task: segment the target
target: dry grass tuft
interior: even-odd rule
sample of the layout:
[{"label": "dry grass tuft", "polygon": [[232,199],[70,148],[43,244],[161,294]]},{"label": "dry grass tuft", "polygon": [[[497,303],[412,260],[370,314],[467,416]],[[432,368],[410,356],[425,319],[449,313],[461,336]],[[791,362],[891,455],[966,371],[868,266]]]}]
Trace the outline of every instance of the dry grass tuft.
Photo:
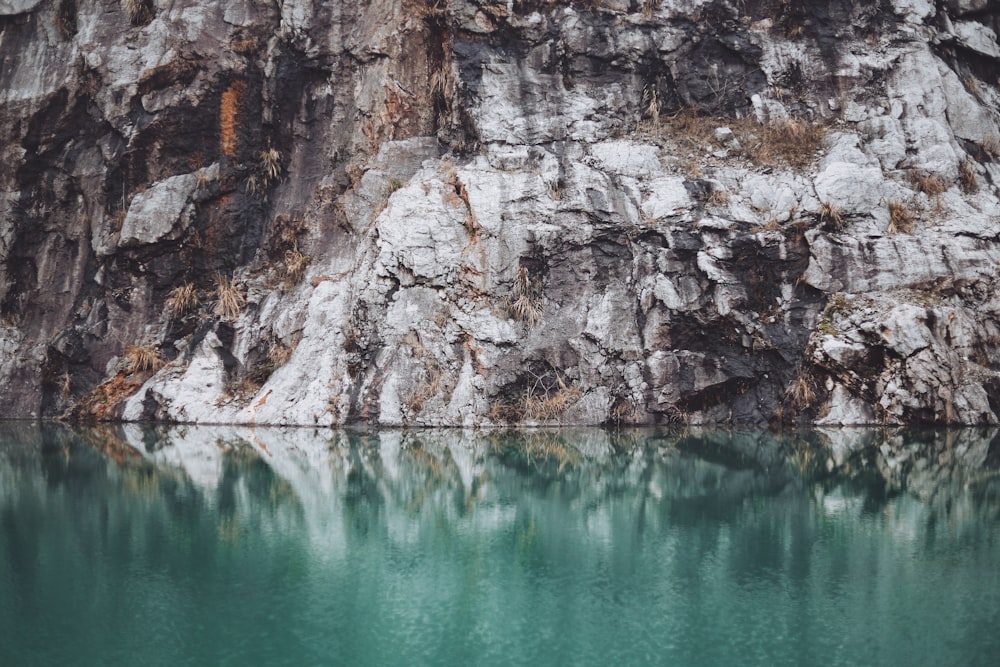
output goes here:
[{"label": "dry grass tuft", "polygon": [[124,361],[128,373],[147,372],[154,372],[162,368],[165,362],[160,352],[151,346],[131,346],[126,349],[124,353]]},{"label": "dry grass tuft", "polygon": [[281,174],[281,157],[279,152],[272,147],[261,151],[259,154],[259,169],[266,186],[278,180]]},{"label": "dry grass tuft", "polygon": [[641,0],[640,4],[641,8],[641,15],[645,18],[650,18],[662,7],[663,0]]},{"label": "dry grass tuft", "polygon": [[786,390],[785,395],[790,401],[793,408],[799,410],[810,407],[815,403],[816,398],[816,394],[811,384],[808,379],[804,374],[800,374],[789,386]]},{"label": "dry grass tuft", "polygon": [[127,216],[127,209],[123,207],[123,209],[116,211],[110,215],[108,219],[113,230],[117,232],[121,231],[124,222]]},{"label": "dry grass tuft", "polygon": [[489,413],[490,420],[496,423],[546,422],[556,421],[571,406],[580,400],[583,393],[579,387],[568,385],[554,368],[539,374],[527,369],[530,381],[521,393],[515,396],[504,399],[493,404]]},{"label": "dry grass tuft", "polygon": [[914,186],[918,191],[928,195],[930,197],[934,197],[943,193],[948,189],[946,184],[942,178],[936,174],[924,173],[914,173],[911,180]]},{"label": "dry grass tuft", "polygon": [[1000,140],[993,137],[988,137],[978,144],[980,148],[991,160],[1000,157]]},{"label": "dry grass tuft", "polygon": [[842,229],[844,225],[844,221],[840,210],[828,201],[821,203],[819,216],[820,222],[827,225],[836,230]]},{"label": "dry grass tuft", "polygon": [[285,345],[278,340],[272,340],[268,346],[267,359],[268,363],[275,369],[279,368],[287,364],[291,357],[294,350],[294,346]]},{"label": "dry grass tuft", "polygon": [[886,231],[890,234],[905,233],[912,234],[913,215],[908,206],[901,202],[895,201],[891,201],[887,204],[890,215],[889,225]]},{"label": "dry grass tuft", "polygon": [[262,44],[262,40],[255,36],[247,36],[245,37],[234,37],[229,43],[229,47],[234,53],[241,54],[247,54],[256,51]]},{"label": "dry grass tuft", "polygon": [[246,300],[244,296],[237,286],[231,281],[220,274],[217,277],[217,283],[215,292],[216,302],[214,313],[219,317],[223,319],[232,321],[238,318],[246,304]]},{"label": "dry grass tuft", "polygon": [[712,207],[722,207],[727,205],[730,203],[731,197],[727,191],[723,190],[715,190],[710,194],[706,200],[706,205]]},{"label": "dry grass tuft", "polygon": [[537,323],[541,316],[541,288],[537,281],[530,277],[525,267],[521,267],[515,279],[510,292],[505,301],[505,306],[508,316],[532,326]]},{"label": "dry grass tuft", "polygon": [[582,395],[582,391],[577,387],[567,387],[560,378],[561,389],[553,394],[528,397],[522,403],[524,418],[531,421],[551,421],[556,419],[569,407],[577,402]]},{"label": "dry grass tuft", "polygon": [[301,282],[311,261],[310,257],[301,253],[297,248],[288,249],[284,254],[283,263],[282,280],[283,284],[287,287],[293,286]]},{"label": "dry grass tuft", "polygon": [[761,128],[757,134],[758,142],[749,146],[748,155],[757,164],[765,166],[778,166],[785,164],[794,167],[804,167],[811,163],[822,146],[823,139],[826,134],[826,128],[822,125],[797,119],[788,119],[774,122]]},{"label": "dry grass tuft", "polygon": [[200,304],[200,300],[195,287],[194,283],[186,283],[186,284],[173,288],[168,294],[166,301],[166,306],[171,317],[177,317],[197,309]]},{"label": "dry grass tuft", "polygon": [[965,158],[959,167],[959,183],[963,192],[967,194],[972,194],[978,190],[978,182],[976,174],[975,164],[970,158]]},{"label": "dry grass tuft", "polygon": [[230,157],[236,157],[238,145],[238,136],[237,131],[239,116],[245,90],[245,83],[239,79],[229,85],[222,95],[220,101],[220,143],[223,154]]},{"label": "dry grass tuft", "polygon": [[406,401],[406,407],[409,415],[412,416],[419,414],[427,400],[439,393],[444,375],[439,366],[433,365],[427,372],[428,374],[426,378],[410,395]]},{"label": "dry grass tuft", "polygon": [[658,97],[658,93],[655,85],[649,85],[644,88],[642,101],[646,114],[650,119],[654,131],[658,131],[660,126],[660,121],[661,105]]},{"label": "dry grass tuft", "polygon": [[147,24],[152,20],[155,15],[155,11],[150,0],[121,0],[121,4],[122,8],[127,15],[131,23],[136,26],[142,26]]},{"label": "dry grass tuft", "polygon": [[798,119],[788,119],[775,121],[763,126],[754,119],[724,118],[700,115],[694,110],[686,109],[666,118],[665,125],[668,129],[670,138],[685,149],[702,153],[708,147],[718,144],[715,135],[716,128],[729,127],[738,143],[730,145],[735,154],[742,154],[759,166],[772,167],[784,166],[801,167],[809,165],[822,147],[824,138],[828,130],[826,125]]}]

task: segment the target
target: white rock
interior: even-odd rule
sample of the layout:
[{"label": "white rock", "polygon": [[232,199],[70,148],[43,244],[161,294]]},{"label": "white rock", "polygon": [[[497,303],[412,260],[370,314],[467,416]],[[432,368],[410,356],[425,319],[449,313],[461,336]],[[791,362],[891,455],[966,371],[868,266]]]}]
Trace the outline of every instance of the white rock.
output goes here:
[{"label": "white rock", "polygon": [[647,219],[658,220],[667,217],[679,215],[687,211],[692,205],[691,199],[684,185],[685,179],[681,177],[665,176],[654,179],[648,183],[646,197],[642,205],[642,212]]},{"label": "white rock", "polygon": [[930,0],[892,0],[893,9],[895,13],[906,18],[907,21],[918,23],[922,22],[934,9],[934,3]]},{"label": "white rock", "polygon": [[845,215],[869,215],[883,200],[883,176],[880,168],[860,168],[856,165],[845,162],[836,162],[827,166],[815,179],[814,184],[820,202],[829,203]]},{"label": "white rock", "polygon": [[987,140],[1000,141],[1000,132],[997,125],[997,118],[969,92],[959,79],[957,74],[943,63],[939,63],[942,87],[947,101],[947,117],[952,131],[956,137],[979,143]]},{"label": "white rock", "polygon": [[933,342],[931,333],[926,324],[927,310],[910,304],[901,304],[885,315],[881,322],[880,334],[887,347],[905,358],[910,356],[919,350],[929,347]]},{"label": "white rock", "polygon": [[997,43],[997,35],[992,29],[977,21],[955,21],[953,25],[955,33],[962,44],[976,52],[995,59],[1000,59],[1000,47]]},{"label": "white rock", "polygon": [[41,2],[41,0],[0,0],[0,15],[7,16],[30,12],[36,8]]},{"label": "white rock", "polygon": [[642,179],[648,178],[661,170],[659,158],[659,148],[653,145],[618,140],[595,143],[590,149],[591,155],[597,160],[599,167],[606,171],[625,176]]},{"label": "white rock", "polygon": [[[829,426],[840,425],[844,426],[867,425],[877,423],[871,406],[863,400],[850,394],[843,386],[836,385],[828,402],[826,414],[821,418],[816,420],[817,425]],[[845,456],[845,451],[837,452],[841,457]]]}]

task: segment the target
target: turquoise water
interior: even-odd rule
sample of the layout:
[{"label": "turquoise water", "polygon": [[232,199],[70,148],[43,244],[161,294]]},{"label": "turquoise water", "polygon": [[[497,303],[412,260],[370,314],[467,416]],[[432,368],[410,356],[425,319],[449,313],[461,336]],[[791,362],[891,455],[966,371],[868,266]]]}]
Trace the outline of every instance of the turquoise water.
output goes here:
[{"label": "turquoise water", "polygon": [[205,428],[68,430],[53,426],[0,425],[0,665],[607,665],[1000,665],[1000,443],[996,431],[900,434],[854,431],[792,433],[700,431],[574,431],[503,436],[444,431],[351,433],[320,430]]}]

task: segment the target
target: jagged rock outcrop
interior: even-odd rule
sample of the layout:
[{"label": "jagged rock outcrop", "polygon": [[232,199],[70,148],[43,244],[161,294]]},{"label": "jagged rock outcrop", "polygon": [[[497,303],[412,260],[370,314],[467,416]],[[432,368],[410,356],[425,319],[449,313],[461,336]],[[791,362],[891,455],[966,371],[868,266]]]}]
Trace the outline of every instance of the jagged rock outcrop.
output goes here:
[{"label": "jagged rock outcrop", "polygon": [[379,0],[368,3],[43,0],[0,4],[0,124],[4,137],[0,185],[0,414],[247,423],[453,425],[634,422],[997,423],[1000,419],[1000,81],[1000,5],[991,1],[832,2]]}]

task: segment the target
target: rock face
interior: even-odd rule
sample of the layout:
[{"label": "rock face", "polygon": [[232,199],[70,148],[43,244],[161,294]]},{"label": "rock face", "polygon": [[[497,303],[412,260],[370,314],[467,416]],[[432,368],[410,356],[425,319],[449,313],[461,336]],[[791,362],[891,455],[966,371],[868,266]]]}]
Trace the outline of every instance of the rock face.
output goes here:
[{"label": "rock face", "polygon": [[843,2],[375,0],[367,3],[42,0],[0,3],[0,214],[0,416],[296,424],[487,425],[505,423],[904,423],[997,423],[1000,419],[1000,45],[1000,9],[994,2]]}]

